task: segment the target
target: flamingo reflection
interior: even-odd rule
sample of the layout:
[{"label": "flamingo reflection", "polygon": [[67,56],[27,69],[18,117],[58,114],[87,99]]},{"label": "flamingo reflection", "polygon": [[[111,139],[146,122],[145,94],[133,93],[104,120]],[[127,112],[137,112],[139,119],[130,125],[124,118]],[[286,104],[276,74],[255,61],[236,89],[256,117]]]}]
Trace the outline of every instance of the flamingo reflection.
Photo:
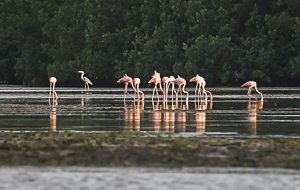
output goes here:
[{"label": "flamingo reflection", "polygon": [[[138,131],[140,131],[140,127],[141,115],[142,111],[144,108],[144,101],[142,101],[138,100],[135,104],[135,102],[129,105],[128,106],[125,102],[124,107],[124,128],[127,129]],[[143,114],[142,117],[143,119]]]},{"label": "flamingo reflection", "polygon": [[186,112],[178,112],[177,115],[178,128],[178,132],[186,132],[186,119],[187,115]]},{"label": "flamingo reflection", "polygon": [[156,104],[152,101],[153,111],[154,112],[151,112],[149,116],[150,116],[150,117],[149,121],[153,123],[153,127],[154,131],[159,132],[161,127],[162,114],[160,110],[159,103],[159,99]]},{"label": "flamingo reflection", "polygon": [[250,131],[252,135],[256,135],[257,133],[257,110],[261,110],[263,107],[263,101],[258,101],[260,102],[254,101],[256,102],[251,102],[251,100],[249,96],[248,106],[247,104],[248,113],[246,118],[250,123],[251,124],[250,127]]},{"label": "flamingo reflection", "polygon": [[156,104],[153,102],[152,101],[153,108],[153,112],[150,112],[149,119],[150,122],[152,122],[154,131],[160,132],[161,131],[170,132],[174,132],[175,122],[175,112],[168,112],[170,111],[163,112],[160,110],[164,109],[168,109],[168,105],[166,105],[166,108],[164,103],[162,108],[159,104],[159,101],[157,101]]},{"label": "flamingo reflection", "polygon": [[54,132],[56,131],[57,111],[58,102],[56,100],[55,103],[53,101],[53,105],[50,109],[50,131]]}]

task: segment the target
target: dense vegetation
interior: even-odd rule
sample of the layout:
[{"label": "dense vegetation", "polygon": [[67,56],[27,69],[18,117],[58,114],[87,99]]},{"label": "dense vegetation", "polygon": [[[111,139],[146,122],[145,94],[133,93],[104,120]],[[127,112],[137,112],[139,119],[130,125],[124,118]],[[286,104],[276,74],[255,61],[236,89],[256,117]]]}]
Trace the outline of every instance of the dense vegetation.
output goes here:
[{"label": "dense vegetation", "polygon": [[162,76],[179,75],[188,79],[197,74],[206,78],[208,85],[238,85],[248,80],[256,80],[260,85],[297,85],[297,81],[300,77],[300,0],[150,0],[48,0],[1,0],[0,5],[0,81],[6,80],[13,84],[19,82],[31,86],[48,85],[48,78],[55,75],[58,80],[58,85],[78,85],[81,81],[77,70],[84,70],[86,74],[97,86],[116,85],[116,79],[122,77],[125,73],[133,77],[140,77],[144,86],[156,69]]}]

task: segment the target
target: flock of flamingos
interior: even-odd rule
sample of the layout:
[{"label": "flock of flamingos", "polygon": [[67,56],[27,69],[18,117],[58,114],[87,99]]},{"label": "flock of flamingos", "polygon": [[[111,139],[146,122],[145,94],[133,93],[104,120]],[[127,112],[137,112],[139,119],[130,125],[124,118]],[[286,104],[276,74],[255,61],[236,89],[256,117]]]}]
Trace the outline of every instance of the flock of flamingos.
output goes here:
[{"label": "flock of flamingos", "polygon": [[[163,93],[163,101],[167,100],[168,93],[170,84],[172,84],[172,101],[173,99],[173,91],[176,96],[176,101],[178,98],[179,91],[182,99],[182,92],[186,94],[186,100],[187,102],[189,93],[184,90],[186,85],[186,80],[178,75],[176,80],[174,76],[166,77],[161,78],[159,73],[155,71],[148,83],[154,83],[155,85],[153,92],[152,98],[152,102],[153,100],[155,92],[159,101],[158,90],[157,86],[158,84],[160,89]],[[118,83],[122,82],[125,83],[124,100],[127,94],[131,96],[127,91],[128,84],[130,83],[135,92],[134,97],[135,100],[135,93],[140,100],[140,93],[142,97],[141,99],[144,100],[144,93],[139,89],[140,79],[136,78],[133,79],[125,74],[122,78],[117,81]],[[196,82],[195,97],[201,97],[203,92],[205,95],[205,99],[207,99],[207,93],[211,94],[210,95],[210,100],[212,100],[212,93],[205,89],[206,82],[204,78],[198,75],[190,79],[190,82]],[[257,83],[254,81],[249,81],[245,83],[240,87],[249,87],[247,95],[256,99],[256,98],[251,95],[251,88],[255,87],[255,89],[261,96],[261,101],[263,101],[263,95],[257,88]],[[50,104],[51,91],[53,94],[53,101],[58,99],[57,93],[55,91],[55,84],[57,80],[54,76],[49,79],[50,83],[49,104]],[[89,84],[92,85],[92,82],[86,77],[84,77],[84,71],[78,71],[78,73],[81,73],[81,78],[85,84],[85,90],[87,86],[89,90]],[[175,90],[175,84],[178,85],[178,91]],[[202,94],[201,91],[201,86],[202,88]],[[162,86],[161,82],[163,84],[163,88]],[[52,86],[52,91],[50,90]]]}]

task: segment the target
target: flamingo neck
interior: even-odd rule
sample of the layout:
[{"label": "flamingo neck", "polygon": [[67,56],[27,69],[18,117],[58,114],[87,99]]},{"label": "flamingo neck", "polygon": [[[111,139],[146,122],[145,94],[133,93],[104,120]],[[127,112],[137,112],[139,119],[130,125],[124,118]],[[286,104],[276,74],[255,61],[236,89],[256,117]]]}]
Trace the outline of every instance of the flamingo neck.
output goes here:
[{"label": "flamingo neck", "polygon": [[144,93],[139,89],[139,85],[137,83],[136,87],[137,86],[136,88],[138,92],[140,92],[142,95],[142,100],[144,100]]},{"label": "flamingo neck", "polygon": [[205,89],[204,90],[204,91],[209,93],[210,95],[210,100],[212,101],[213,100],[212,93],[209,91]]},{"label": "flamingo neck", "polygon": [[[138,93],[138,92],[134,86],[133,82],[131,81],[130,83],[135,92]],[[127,82],[126,84],[128,84]]]},{"label": "flamingo neck", "polygon": [[162,87],[161,85],[161,81],[159,84],[159,86],[160,88],[163,93],[164,95],[165,93],[165,92]]},{"label": "flamingo neck", "polygon": [[183,85],[182,90],[183,92],[187,94],[187,97],[189,93],[188,92],[183,89],[185,89],[185,85]]},{"label": "flamingo neck", "polygon": [[256,85],[255,88],[256,92],[260,94],[261,96],[261,101],[263,101],[263,94],[259,91],[258,90]]}]

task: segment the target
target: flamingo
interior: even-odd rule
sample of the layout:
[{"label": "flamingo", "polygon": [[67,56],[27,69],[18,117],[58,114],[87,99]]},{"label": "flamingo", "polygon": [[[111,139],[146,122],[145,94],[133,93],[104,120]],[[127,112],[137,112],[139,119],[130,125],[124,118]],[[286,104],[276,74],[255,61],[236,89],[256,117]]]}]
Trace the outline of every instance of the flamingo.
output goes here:
[{"label": "flamingo", "polygon": [[257,100],[254,96],[251,95],[251,88],[254,87],[257,93],[261,95],[261,101],[263,101],[263,94],[259,91],[258,91],[257,87],[257,83],[254,81],[249,81],[245,83],[240,87],[245,87],[243,86],[248,87],[249,87],[247,94],[248,96],[252,96],[253,97]]},{"label": "flamingo", "polygon": [[203,89],[203,93],[205,94],[205,96],[207,100],[207,96],[206,92],[208,92],[210,94],[210,98],[211,102],[213,100],[212,95],[213,94],[209,91],[205,89],[206,82],[205,79],[197,74],[196,76],[191,79],[190,78],[190,82],[196,82],[195,96],[196,96],[197,88],[198,84],[199,85],[198,92],[198,96],[201,95],[201,85]]},{"label": "flamingo", "polygon": [[195,94],[195,98],[196,98],[197,88],[199,84],[198,95],[198,99],[200,94],[201,96],[201,87],[205,81],[203,77],[202,77],[197,74],[196,76],[189,80],[191,81],[188,82],[196,82]]},{"label": "flamingo", "polygon": [[165,100],[167,101],[168,91],[170,81],[169,77],[164,77],[162,78],[164,93],[165,91],[166,96]]},{"label": "flamingo", "polygon": [[78,71],[78,73],[82,73],[81,76],[82,81],[85,83],[85,91],[86,89],[86,85],[88,88],[89,91],[89,84],[92,85],[92,83],[88,78],[83,76],[84,75],[84,71]]},{"label": "flamingo", "polygon": [[54,77],[50,77],[52,78],[49,78],[50,86],[49,101],[49,105],[51,105],[50,101],[51,91],[51,87],[53,86],[52,90],[53,92],[53,104],[54,102],[54,94],[55,96],[56,101],[58,99],[57,94],[55,91],[55,84],[57,81],[58,80]]},{"label": "flamingo", "polygon": [[[139,91],[142,95],[142,100],[144,100],[144,94],[139,88],[139,87],[141,80],[138,78],[134,78],[133,81],[134,86],[136,86],[136,90],[138,91],[137,96],[138,94],[138,100],[139,98]],[[135,96],[136,92],[135,92],[134,97],[135,99]]]},{"label": "flamingo", "polygon": [[[180,90],[181,97],[182,99],[182,92],[186,93],[187,95],[186,101],[187,99],[188,101],[188,97],[189,93],[186,91],[184,89],[186,85],[186,80],[182,78],[178,75],[178,79],[177,77],[174,81],[175,85],[176,83],[179,87],[178,86],[178,90],[176,94],[176,101],[178,98],[178,94]],[[182,87],[182,91],[181,89]]]},{"label": "flamingo", "polygon": [[153,100],[155,91],[156,89],[157,98],[158,96],[158,100],[159,102],[159,98],[157,88],[157,84],[159,84],[160,88],[163,93],[163,97],[165,97],[165,93],[162,88],[161,83],[160,73],[159,73],[155,71],[154,74],[153,76],[152,74],[152,79],[148,81],[150,82],[147,83],[151,83],[151,82],[155,83],[155,86],[153,91],[152,102]]},{"label": "flamingo", "polygon": [[135,92],[135,93],[139,93],[135,88],[133,84],[133,82],[132,78],[126,75],[126,74],[122,77],[124,78],[122,78],[117,81],[118,83],[123,82],[125,83],[124,98],[125,100],[126,94],[126,93],[132,97],[127,91],[128,83],[130,83]]}]

